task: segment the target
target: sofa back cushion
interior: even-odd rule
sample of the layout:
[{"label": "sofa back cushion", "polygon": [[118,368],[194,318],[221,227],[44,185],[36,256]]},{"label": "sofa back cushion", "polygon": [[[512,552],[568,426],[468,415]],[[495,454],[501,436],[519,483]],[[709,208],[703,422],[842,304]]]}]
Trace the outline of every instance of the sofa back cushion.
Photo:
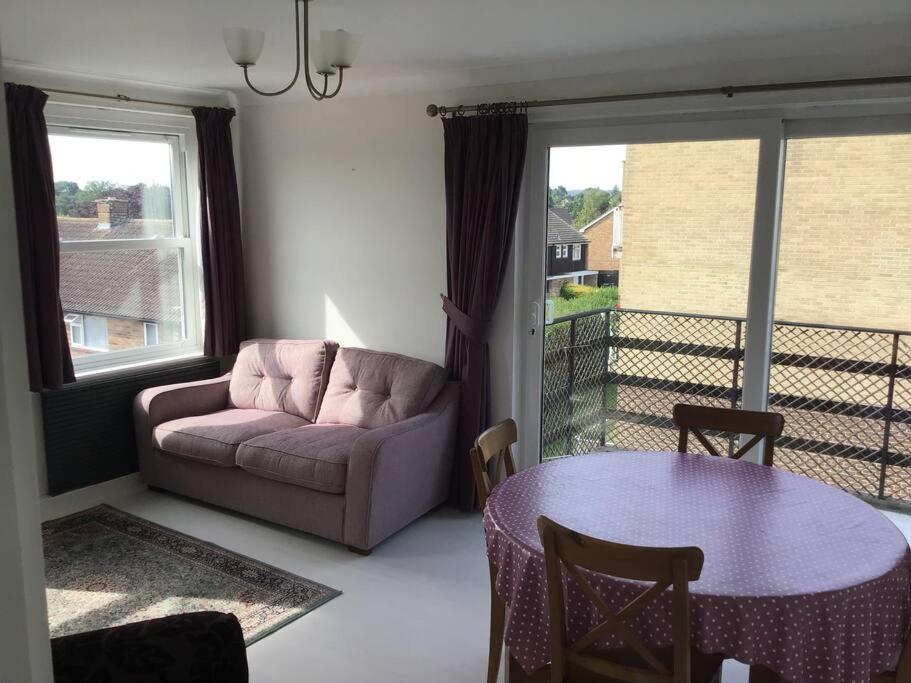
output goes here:
[{"label": "sofa back cushion", "polygon": [[336,342],[323,340],[285,340],[253,339],[242,344],[233,369],[229,388],[232,407],[285,412],[311,421],[315,421],[326,387],[330,371],[338,346]]},{"label": "sofa back cushion", "polygon": [[346,424],[368,429],[372,429],[404,420],[422,412],[440,392],[446,381],[446,371],[436,364],[396,354],[353,348],[340,348],[330,374],[328,386],[316,422]]}]

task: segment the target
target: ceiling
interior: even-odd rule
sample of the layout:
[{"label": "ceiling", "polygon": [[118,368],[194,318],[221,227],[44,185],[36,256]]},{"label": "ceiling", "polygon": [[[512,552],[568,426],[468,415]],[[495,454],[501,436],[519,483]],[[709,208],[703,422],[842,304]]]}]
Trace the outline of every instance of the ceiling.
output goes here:
[{"label": "ceiling", "polygon": [[[876,26],[907,28],[905,45],[911,58],[911,2],[906,0],[520,0],[312,0],[313,29],[343,27],[365,36],[359,61],[346,80],[348,93],[419,91],[534,79],[534,75],[581,75],[611,70],[613,55],[655,55],[653,68],[678,67],[688,53],[722,62],[741,57],[746,49],[762,50],[765,38],[773,39],[792,58],[805,51],[837,53],[847,35],[875,35]],[[220,33],[227,26],[246,26],[266,30],[266,46],[261,61],[250,74],[260,87],[275,87],[291,76],[293,65],[292,3],[288,0],[3,0],[0,10],[0,42],[5,60],[72,72],[197,87],[241,90],[239,70],[228,60]],[[809,34],[822,37],[815,41],[802,39]]]}]

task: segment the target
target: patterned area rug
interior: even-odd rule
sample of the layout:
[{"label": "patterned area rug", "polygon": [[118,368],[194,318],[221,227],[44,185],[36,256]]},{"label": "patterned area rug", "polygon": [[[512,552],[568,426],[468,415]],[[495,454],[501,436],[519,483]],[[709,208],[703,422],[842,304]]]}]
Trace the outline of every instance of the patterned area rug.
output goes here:
[{"label": "patterned area rug", "polygon": [[43,524],[48,606],[51,637],[61,636],[173,614],[203,610],[213,610],[234,613],[240,621],[247,646],[339,595],[339,591],[107,506],[103,505]]}]

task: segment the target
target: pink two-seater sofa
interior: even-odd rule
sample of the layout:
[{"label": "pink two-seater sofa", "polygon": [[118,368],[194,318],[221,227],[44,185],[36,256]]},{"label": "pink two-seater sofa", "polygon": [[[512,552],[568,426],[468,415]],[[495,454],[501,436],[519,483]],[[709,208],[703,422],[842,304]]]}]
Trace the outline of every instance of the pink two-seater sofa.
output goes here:
[{"label": "pink two-seater sofa", "polygon": [[447,499],[453,459],[458,405],[458,383],[447,382],[445,370],[436,364],[395,354],[339,346],[330,340],[256,340],[243,343],[231,373],[216,379],[158,387],[142,391],[135,400],[134,411],[141,476],[148,486],[164,489],[343,543],[362,554]]}]

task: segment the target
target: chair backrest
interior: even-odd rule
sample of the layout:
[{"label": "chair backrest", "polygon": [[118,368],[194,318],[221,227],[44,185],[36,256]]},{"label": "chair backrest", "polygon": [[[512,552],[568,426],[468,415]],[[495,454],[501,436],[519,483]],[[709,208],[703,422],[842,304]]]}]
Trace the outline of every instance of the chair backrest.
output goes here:
[{"label": "chair backrest", "polygon": [[[583,669],[614,680],[689,683],[691,667],[691,639],[689,615],[689,582],[699,579],[704,559],[702,551],[697,547],[659,548],[631,546],[595,539],[562,526],[542,515],[538,520],[538,527],[545,554],[551,649],[551,682],[563,681],[569,670]],[[674,652],[672,666],[668,667],[642,640],[629,624],[671,586]],[[597,608],[605,620],[573,643],[567,642],[564,588],[560,566]],[[624,579],[651,583],[619,611],[612,610],[597,593],[579,568]],[[619,637],[628,650],[638,655],[641,665],[613,662],[598,655],[589,648],[611,635]]]},{"label": "chair backrest", "polygon": [[[483,509],[494,485],[500,481],[502,472],[508,477],[516,473],[516,469],[511,446],[517,442],[517,427],[515,421],[511,419],[506,419],[483,432],[476,440],[474,448],[470,450],[469,455],[475,480],[480,507]],[[489,477],[488,464],[492,459],[496,459],[494,467],[494,478]]]},{"label": "chair backrest", "polygon": [[730,457],[738,460],[754,446],[764,439],[763,456],[763,464],[772,466],[775,439],[783,433],[784,419],[782,415],[770,412],[751,411],[684,404],[676,404],[673,410],[673,422],[679,427],[678,452],[687,453],[688,437],[690,431],[711,455],[722,456],[706,437],[702,430],[754,435],[751,439],[739,447]]}]

